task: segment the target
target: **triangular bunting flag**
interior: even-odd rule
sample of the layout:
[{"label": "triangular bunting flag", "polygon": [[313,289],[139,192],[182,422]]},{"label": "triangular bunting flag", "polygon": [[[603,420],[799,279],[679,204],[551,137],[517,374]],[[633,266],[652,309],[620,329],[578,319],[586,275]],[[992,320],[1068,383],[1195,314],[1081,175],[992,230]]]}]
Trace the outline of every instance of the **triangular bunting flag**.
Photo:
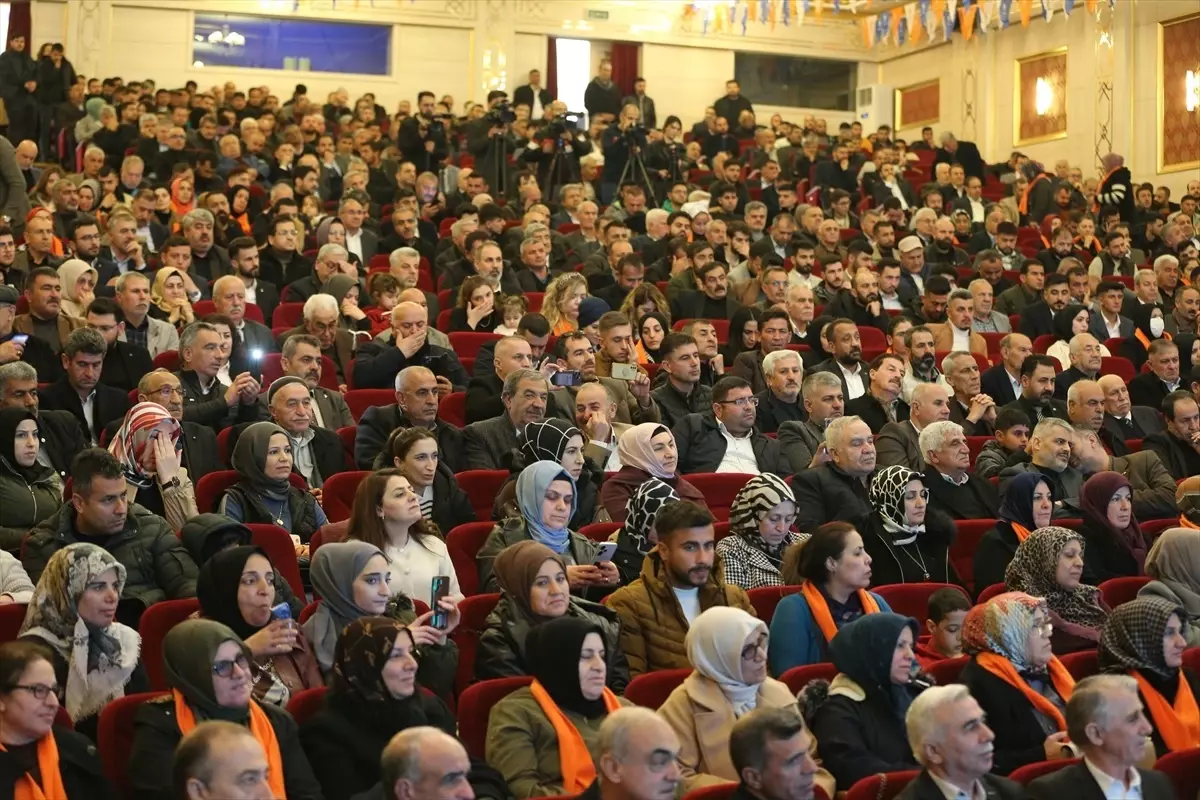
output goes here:
[{"label": "triangular bunting flag", "polygon": [[1018,4],[1019,15],[1022,27],[1027,27],[1030,21],[1032,12],[1032,0],[1017,0]]},{"label": "triangular bunting flag", "polygon": [[1089,14],[1094,14],[1096,10],[1097,4],[1097,0],[1085,0],[1086,9]]},{"label": "triangular bunting flag", "polygon": [[871,36],[871,21],[865,16],[860,18],[860,26],[865,48],[870,49],[872,45]]},{"label": "triangular bunting flag", "polygon": [[1011,8],[1012,0],[1000,0],[998,14],[1000,28],[1004,29],[1009,26],[1011,18]]},{"label": "triangular bunting flag", "polygon": [[964,40],[968,41],[972,38],[976,17],[978,13],[978,6],[967,6],[969,7],[959,9],[958,13]]},{"label": "triangular bunting flag", "polygon": [[1073,9],[1075,4],[1074,0],[1064,0],[1063,7],[1063,12],[1065,17],[1069,17],[1069,15]]}]

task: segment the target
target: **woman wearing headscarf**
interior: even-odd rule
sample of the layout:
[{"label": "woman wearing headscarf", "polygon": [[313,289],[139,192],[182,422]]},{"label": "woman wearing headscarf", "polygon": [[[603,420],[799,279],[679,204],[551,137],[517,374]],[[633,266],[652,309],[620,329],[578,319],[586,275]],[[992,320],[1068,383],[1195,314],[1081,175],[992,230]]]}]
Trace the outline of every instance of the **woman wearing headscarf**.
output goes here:
[{"label": "woman wearing headscarf", "polygon": [[493,561],[502,550],[520,541],[531,540],[544,544],[561,557],[567,568],[567,576],[573,590],[581,591],[594,587],[610,590],[618,585],[619,573],[611,562],[593,563],[599,548],[594,542],[569,529],[569,522],[576,510],[574,481],[562,465],[552,461],[536,461],[522,470],[516,481],[516,500],[519,514],[507,517],[497,524],[476,556],[480,585],[483,591],[493,592],[499,590],[499,582],[493,571]]},{"label": "woman wearing headscarf", "polygon": [[1094,647],[1109,613],[1097,587],[1082,583],[1085,544],[1081,534],[1062,527],[1052,526],[1034,531],[1018,548],[1006,571],[1005,584],[1010,591],[1023,592],[1046,600],[1050,620],[1054,628],[1051,641],[1054,654],[1061,654]]},{"label": "woman wearing headscarf", "polygon": [[1139,590],[1139,597],[1154,597],[1163,599],[1183,609],[1185,626],[1184,634],[1189,647],[1200,646],[1200,530],[1184,528],[1172,528],[1163,532],[1157,537],[1146,558],[1145,573],[1153,580]]},{"label": "woman wearing headscarf", "polygon": [[[1053,324],[1056,341],[1047,348],[1046,354],[1057,359],[1065,370],[1070,369],[1072,365],[1070,358],[1070,341],[1076,335],[1089,332],[1091,311],[1084,305],[1072,303],[1054,313]],[[1101,342],[1101,356],[1106,357],[1111,356],[1110,350]]]},{"label": "woman wearing headscarf", "polygon": [[556,417],[549,418],[525,424],[518,433],[518,450],[512,451],[510,465],[511,475],[500,490],[493,505],[493,519],[503,519],[520,514],[516,502],[516,480],[526,466],[539,461],[558,462],[576,483],[576,508],[569,525],[576,530],[595,521],[608,521],[597,518],[599,490],[604,473],[595,460],[587,457],[586,450],[589,444],[581,430],[571,423]]},{"label": "woman wearing headscarf", "polygon": [[[346,247],[346,229],[343,221],[338,216],[326,216],[318,225],[315,232],[315,237],[318,250],[326,244],[331,243]],[[354,265],[359,272],[363,271],[361,257],[347,249],[347,260]]]},{"label": "woman wearing headscarf", "polygon": [[200,568],[196,591],[201,615],[229,627],[244,641],[252,656],[251,668],[254,700],[284,708],[295,693],[323,684],[321,673],[304,634],[290,616],[277,617],[274,609],[277,597],[274,584],[275,571],[265,551],[256,546],[238,546],[216,554]]},{"label": "woman wearing headscarf", "polygon": [[998,525],[983,536],[973,557],[973,578],[976,594],[994,584],[1004,583],[1006,570],[1020,544],[1035,530],[1050,525],[1056,499],[1054,485],[1035,472],[1017,474],[1009,483],[998,513]]},{"label": "woman wearing headscarf", "polygon": [[185,215],[196,208],[194,182],[184,174],[174,178],[170,184],[171,206],[172,218],[175,224],[179,225]]},{"label": "woman wearing headscarf", "polygon": [[1105,625],[1098,649],[1098,664],[1101,671],[1129,675],[1136,681],[1147,719],[1151,722],[1155,758],[1170,752],[1200,748],[1200,681],[1194,673],[1182,665],[1183,654],[1188,644],[1184,634],[1187,625],[1185,609],[1161,598],[1140,596],[1114,609]]},{"label": "woman wearing headscarf", "polygon": [[784,552],[792,545],[809,537],[791,530],[796,518],[795,497],[786,483],[775,474],[763,473],[750,479],[736,495],[730,508],[729,534],[718,542],[716,552],[723,566],[725,581],[748,590],[761,587],[782,585],[781,569]]},{"label": "woman wearing headscarf", "polygon": [[141,638],[133,629],[115,621],[116,610],[125,581],[127,569],[106,550],[94,544],[78,543],[65,546],[51,557],[35,588],[19,637],[37,641],[52,651],[56,677],[63,694],[65,708],[76,729],[95,741],[99,713],[108,702],[119,697],[149,690],[149,684],[139,659]]},{"label": "woman wearing headscarf", "polygon": [[1041,761],[1074,757],[1067,745],[1065,710],[1075,682],[1068,671],[1053,654],[1051,646],[1051,613],[1042,599],[1019,592],[1009,592],[997,596],[968,612],[962,632],[964,650],[972,657],[959,676],[982,708],[995,735],[994,771],[1005,776],[1020,766]]},{"label": "woman wearing headscarf", "polygon": [[228,237],[230,241],[241,236],[253,236],[251,212],[252,201],[253,196],[249,188],[242,185],[232,185],[226,189],[225,194],[229,203],[230,213],[230,225],[229,234],[235,234]]},{"label": "woman wearing headscarf", "polygon": [[184,524],[198,513],[193,483],[185,468],[180,463],[183,444],[181,424],[158,403],[140,402],[129,410],[107,449],[121,463],[127,483],[126,496],[129,502],[136,502],[165,519],[173,530],[181,530]]},{"label": "woman wearing headscarf", "polygon": [[891,613],[880,613],[862,617],[843,627],[829,648],[838,674],[827,686],[828,696],[821,702],[819,688],[811,683],[802,698],[812,709],[807,713],[813,735],[821,744],[822,763],[840,787],[851,787],[859,780],[880,773],[918,769],[906,736],[905,715],[913,699],[931,683],[917,674],[914,647],[919,633],[916,620]]},{"label": "woman wearing headscarf", "polygon": [[78,212],[92,214],[96,213],[97,208],[103,195],[98,181],[92,178],[88,178],[80,182],[78,189],[79,203]]},{"label": "woman wearing headscarf", "polygon": [[62,504],[62,487],[57,473],[53,468],[38,461],[41,446],[37,415],[23,406],[0,408],[0,507],[4,510],[0,521],[0,549],[19,553],[23,537],[41,521],[51,516]]},{"label": "woman wearing headscarf", "polygon": [[654,525],[657,514],[666,504],[679,501],[679,497],[673,488],[657,478],[651,478],[639,485],[627,503],[624,524],[616,535],[617,548],[613,561],[620,573],[622,585],[627,585],[639,577],[645,557],[654,550],[658,540]]},{"label": "woman wearing headscarf", "polygon": [[599,728],[609,713],[629,704],[606,687],[607,669],[603,630],[584,619],[567,616],[536,626],[527,637],[526,649],[534,680],[531,686],[521,687],[491,707],[486,743],[486,761],[501,772],[515,798],[580,794],[596,780],[595,759],[599,757]]},{"label": "woman wearing headscarf", "polygon": [[[378,547],[357,540],[322,545],[312,559],[310,572],[314,593],[322,599],[316,610],[301,627],[316,656],[323,674],[327,676],[332,672],[338,638],[348,625],[360,617],[385,616],[406,625],[425,625],[433,611],[417,617],[411,597],[400,594],[393,596],[388,588],[389,560]],[[456,627],[460,619],[456,603],[443,601],[450,620],[440,642],[426,646],[419,671],[420,682],[442,697],[450,696],[458,658],[456,646],[445,641],[444,636]]]},{"label": "woman wearing headscarf", "polygon": [[322,288],[323,292],[332,295],[337,302],[339,310],[338,324],[340,328],[350,331],[369,331],[372,323],[367,314],[360,306],[360,299],[361,287],[357,278],[338,273],[332,276],[326,281]]},{"label": "woman wearing headscarf", "polygon": [[[657,711],[674,730],[680,742],[678,758],[685,792],[741,779],[730,757],[729,739],[734,722],[755,709],[791,706],[796,699],[788,686],[767,676],[767,625],[748,612],[733,607],[715,606],[701,612],[689,628],[684,642],[693,671],[670,695]],[[823,770],[816,777],[831,798],[835,790],[832,776]]]},{"label": "woman wearing headscarf", "polygon": [[285,710],[269,704],[260,704],[253,699],[252,652],[229,627],[207,619],[189,619],[171,628],[162,641],[164,672],[171,694],[142,704],[135,713],[133,738],[128,771],[134,799],[141,800],[172,800],[177,797],[172,770],[174,752],[181,739],[203,721],[220,720],[245,726],[261,746],[266,759],[272,796],[292,800],[321,800],[322,793],[299,741],[297,724]]},{"label": "woman wearing headscarf", "polygon": [[772,675],[779,676],[792,667],[830,661],[830,644],[844,627],[859,617],[892,610],[881,596],[866,590],[871,581],[872,561],[857,530],[848,522],[832,522],[821,526],[806,540],[790,547],[785,555],[780,575],[785,585],[800,585],[800,591],[786,596],[778,603],[770,623],[772,633],[768,655]]},{"label": "woman wearing headscarf", "polygon": [[329,521],[313,495],[292,485],[288,477],[292,471],[292,458],[290,440],[282,428],[271,422],[259,422],[248,426],[237,439],[231,459],[232,465],[242,479],[229,489],[220,502],[218,512],[240,522],[278,525],[306,545],[316,530]]},{"label": "woman wearing headscarf", "polygon": [[1132,488],[1127,478],[1118,472],[1104,471],[1092,475],[1084,484],[1080,492],[1080,504],[1083,516],[1083,525],[1078,531],[1083,534],[1087,547],[1083,578],[1085,583],[1097,585],[1110,578],[1142,575],[1149,546],[1133,513],[1132,500]]},{"label": "woman wearing headscarf", "polygon": [[97,96],[85,101],[85,115],[76,122],[74,131],[76,143],[81,144],[88,142],[103,127],[100,121],[100,111],[106,104],[103,97]]},{"label": "woman wearing headscarf", "polygon": [[603,605],[571,596],[566,566],[562,559],[545,545],[526,540],[508,547],[498,555],[494,563],[494,572],[500,584],[501,596],[495,608],[486,620],[476,653],[475,672],[479,680],[530,674],[527,646],[530,631],[551,620],[566,617],[578,618],[598,627],[603,633],[606,656],[608,688],[622,695],[630,679],[628,666],[620,645],[620,621],[617,614]]},{"label": "woman wearing headscarf", "polygon": [[181,271],[174,267],[163,267],[156,272],[151,287],[151,316],[161,319],[179,328],[183,328],[195,321],[194,309],[188,297],[185,280]]},{"label": "woman wearing headscarf", "polygon": [[1173,336],[1165,331],[1165,313],[1161,305],[1156,303],[1148,304],[1135,303],[1128,314],[1135,324],[1134,336],[1126,338],[1120,347],[1117,354],[1126,358],[1132,362],[1136,371],[1140,371],[1148,358],[1148,350],[1152,342],[1158,339],[1170,340]]},{"label": "woman wearing headscarf", "polygon": [[60,280],[62,291],[60,307],[63,314],[86,320],[88,306],[95,297],[94,291],[98,277],[97,271],[85,261],[77,258],[70,258],[58,266],[57,270]]},{"label": "woman wearing headscarf", "polygon": [[866,550],[872,560],[871,585],[877,587],[891,584],[932,582],[961,584],[961,580],[949,559],[949,547],[955,535],[954,523],[945,515],[929,505],[929,493],[924,484],[925,476],[906,467],[896,465],[877,470],[870,486],[871,512],[860,529]]},{"label": "woman wearing headscarf", "polygon": [[638,487],[653,476],[672,488],[680,498],[707,507],[702,493],[676,472],[678,461],[675,439],[670,429],[659,423],[642,423],[631,427],[622,434],[618,442],[618,456],[622,465],[620,470],[605,479],[600,489],[600,500],[612,521],[624,522],[627,502]]}]

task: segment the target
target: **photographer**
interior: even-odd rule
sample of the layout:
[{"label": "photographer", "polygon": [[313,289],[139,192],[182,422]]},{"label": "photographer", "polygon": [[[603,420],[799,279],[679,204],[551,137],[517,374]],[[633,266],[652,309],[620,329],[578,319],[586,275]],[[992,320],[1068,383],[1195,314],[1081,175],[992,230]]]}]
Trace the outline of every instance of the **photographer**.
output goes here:
[{"label": "photographer", "polygon": [[685,144],[682,140],[682,123],[678,117],[672,115],[666,119],[660,138],[649,143],[646,149],[645,163],[656,189],[656,196],[665,197],[670,186],[681,181],[686,181],[688,170]]},{"label": "photographer", "polygon": [[555,101],[550,104],[550,121],[531,135],[531,142],[521,156],[525,162],[534,164],[544,196],[553,196],[558,187],[578,182],[580,174],[580,158],[592,151],[592,146],[585,133],[578,128],[579,114],[569,114],[565,102]]},{"label": "photographer", "polygon": [[401,125],[397,134],[397,145],[401,152],[403,160],[412,162],[416,167],[418,172],[437,172],[440,165],[448,155],[447,135],[444,115],[435,114],[435,98],[431,92],[423,91],[418,94],[418,114],[407,118]]},{"label": "photographer", "polygon": [[623,107],[617,120],[603,131],[601,138],[602,148],[605,161],[601,186],[602,202],[611,203],[623,176],[625,181],[643,183],[645,177],[631,162],[642,153],[647,143],[646,129],[639,122],[639,111],[635,105],[629,103]]},{"label": "photographer", "polygon": [[513,192],[508,156],[516,150],[517,142],[511,131],[511,124],[516,118],[514,112],[507,102],[507,94],[499,89],[488,92],[487,100],[488,110],[483,117],[471,124],[467,132],[467,149],[475,159],[474,171],[485,178],[492,190],[493,198],[498,199],[506,197]]}]

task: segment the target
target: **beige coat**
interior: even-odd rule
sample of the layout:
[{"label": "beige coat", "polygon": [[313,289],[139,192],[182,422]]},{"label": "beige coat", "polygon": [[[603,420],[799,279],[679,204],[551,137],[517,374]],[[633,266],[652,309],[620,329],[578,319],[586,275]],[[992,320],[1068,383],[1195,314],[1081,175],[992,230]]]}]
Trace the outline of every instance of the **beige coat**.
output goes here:
[{"label": "beige coat", "polygon": [[[925,325],[933,334],[935,351],[940,352],[948,352],[953,351],[953,333],[948,323],[935,323]],[[983,336],[972,330],[969,337],[971,352],[987,357],[988,355],[987,343]]]}]

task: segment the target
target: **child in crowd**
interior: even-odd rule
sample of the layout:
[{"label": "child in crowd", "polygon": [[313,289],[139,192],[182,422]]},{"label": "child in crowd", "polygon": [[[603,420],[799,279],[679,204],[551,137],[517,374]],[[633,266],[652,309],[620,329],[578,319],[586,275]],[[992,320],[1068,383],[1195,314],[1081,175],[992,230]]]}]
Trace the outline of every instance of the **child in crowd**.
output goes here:
[{"label": "child in crowd", "polygon": [[998,475],[1007,464],[1012,454],[1026,447],[1030,434],[1031,424],[1027,414],[1017,408],[1002,410],[996,417],[994,439],[985,443],[975,462],[975,472],[980,478],[989,479]]},{"label": "child in crowd", "polygon": [[494,328],[494,333],[509,336],[516,335],[518,325],[521,318],[528,309],[528,299],[522,295],[506,295],[501,297],[498,303],[503,320],[503,324]]},{"label": "child in crowd", "polygon": [[961,589],[956,587],[945,587],[934,592],[929,598],[927,616],[925,626],[930,635],[930,640],[918,643],[914,653],[925,670],[934,662],[962,656],[962,627],[967,613],[971,607],[971,601]]},{"label": "child in crowd", "polygon": [[391,323],[391,312],[397,303],[400,292],[399,280],[387,272],[377,272],[369,275],[366,282],[367,290],[372,304],[364,310],[371,321],[371,332],[376,335],[380,332],[390,329]]}]

